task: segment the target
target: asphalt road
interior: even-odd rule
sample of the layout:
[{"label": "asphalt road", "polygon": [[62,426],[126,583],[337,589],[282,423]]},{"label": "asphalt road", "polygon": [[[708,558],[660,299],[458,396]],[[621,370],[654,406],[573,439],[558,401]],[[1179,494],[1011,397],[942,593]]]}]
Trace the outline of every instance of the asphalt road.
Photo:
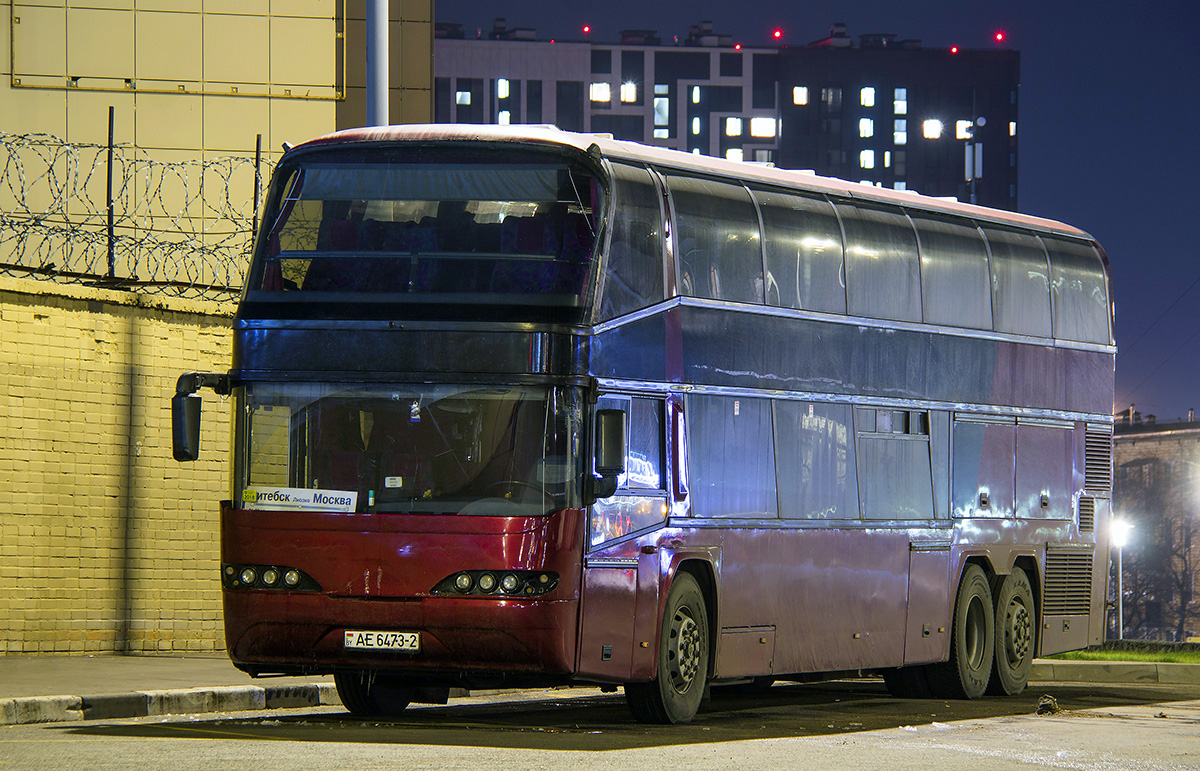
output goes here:
[{"label": "asphalt road", "polygon": [[[715,693],[707,709],[689,726],[645,726],[633,722],[620,695],[603,695],[592,689],[508,693],[435,707],[416,707],[391,720],[356,720],[337,707],[0,727],[0,769],[208,768],[299,769],[632,769],[737,769],[842,768],[1000,769],[1037,767],[1075,769],[1200,769],[1200,685],[1111,685],[1036,683],[1020,697],[961,702],[891,699],[879,679],[816,684],[787,684],[756,692]],[[1061,712],[1036,715],[1043,693],[1054,697]]]}]

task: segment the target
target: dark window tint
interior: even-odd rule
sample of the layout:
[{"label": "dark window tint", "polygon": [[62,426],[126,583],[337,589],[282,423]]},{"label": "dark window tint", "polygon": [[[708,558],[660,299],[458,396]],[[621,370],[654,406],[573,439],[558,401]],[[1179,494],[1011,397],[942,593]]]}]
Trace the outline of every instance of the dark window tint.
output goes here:
[{"label": "dark window tint", "polygon": [[559,128],[570,131],[584,131],[583,111],[584,90],[582,81],[556,81],[556,124]]},{"label": "dark window tint", "polygon": [[894,520],[934,518],[932,471],[929,436],[930,425],[928,412],[890,409],[875,410],[867,408],[858,410],[857,455],[863,517],[867,519]]},{"label": "dark window tint", "polygon": [[600,302],[600,319],[608,319],[651,305],[663,299],[662,227],[658,189],[647,169],[614,163],[612,236]]},{"label": "dark window tint", "polygon": [[859,515],[857,480],[851,406],[802,402],[780,401],[775,403],[775,418],[774,429],[780,516],[786,518],[817,519],[856,519]]},{"label": "dark window tint", "polygon": [[1040,240],[1036,236],[995,228],[984,228],[991,252],[994,328],[1000,332],[1046,337],[1051,337],[1050,298],[1047,259]]},{"label": "dark window tint", "polygon": [[845,314],[846,308],[841,231],[832,205],[823,198],[807,197],[771,192],[755,191],[754,196],[759,204],[764,225],[766,272],[766,303],[773,305]]},{"label": "dark window tint", "polygon": [[977,227],[972,223],[910,212],[920,238],[921,272],[925,319],[926,323],[992,330],[991,293],[989,287],[989,271],[986,245]]},{"label": "dark window tint", "polygon": [[526,102],[526,122],[533,124],[539,124],[543,122],[542,113],[542,81],[538,80],[527,81]]},{"label": "dark window tint", "polygon": [[723,77],[741,77],[743,73],[743,54],[739,53],[722,53],[720,56],[720,75]]},{"label": "dark window tint", "polygon": [[920,279],[916,238],[908,219],[899,209],[862,206],[842,201],[837,205],[845,229],[847,305],[850,314],[893,320],[921,321]]},{"label": "dark window tint", "polygon": [[1052,276],[1054,334],[1056,338],[1092,343],[1106,344],[1110,343],[1110,317],[1103,264],[1095,248],[1086,242],[1043,236],[1043,242],[1049,254]]},{"label": "dark window tint", "polygon": [[772,441],[771,402],[765,399],[719,396],[691,396],[688,400],[689,480],[693,516],[703,518],[738,517],[778,517]]},{"label": "dark window tint", "polygon": [[591,52],[591,72],[594,74],[611,74],[612,70],[612,50],[608,49],[593,49]]},{"label": "dark window tint", "polygon": [[744,187],[695,178],[671,176],[667,179],[672,192],[678,227],[676,246],[680,267],[680,292],[687,295],[725,300],[762,303],[763,299],[762,261],[757,213],[748,192]]}]

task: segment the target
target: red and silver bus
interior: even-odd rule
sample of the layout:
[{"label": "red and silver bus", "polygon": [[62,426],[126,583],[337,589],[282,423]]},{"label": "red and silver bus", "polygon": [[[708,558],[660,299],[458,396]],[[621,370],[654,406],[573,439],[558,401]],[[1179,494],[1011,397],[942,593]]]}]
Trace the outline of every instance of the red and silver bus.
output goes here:
[{"label": "red and silver bus", "polygon": [[202,386],[233,395],[232,498],[220,505],[226,647],[236,666],[252,675],[333,673],[342,702],[355,714],[390,714],[415,701],[444,701],[450,688],[587,683],[622,687],[638,720],[688,722],[708,687],[858,670],[880,671],[893,694],[969,698],[1022,691],[1034,657],[1100,642],[1108,558],[1114,353],[1107,259],[1090,235],[1054,221],[543,127],[408,126],[338,132],[289,149],[275,170],[234,332],[232,369],[182,375],[174,402],[176,458],[196,457]]}]

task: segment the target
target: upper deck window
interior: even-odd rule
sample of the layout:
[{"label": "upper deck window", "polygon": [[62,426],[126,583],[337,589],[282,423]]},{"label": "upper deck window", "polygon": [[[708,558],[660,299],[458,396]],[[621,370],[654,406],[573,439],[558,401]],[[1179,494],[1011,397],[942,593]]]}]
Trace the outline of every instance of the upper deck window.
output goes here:
[{"label": "upper deck window", "polygon": [[252,299],[321,300],[529,305],[580,307],[587,300],[592,254],[598,227],[599,184],[594,177],[553,157],[545,162],[482,162],[477,159],[458,163],[425,160],[433,151],[396,157],[397,152],[359,150],[308,154],[296,162],[276,188],[278,197],[267,214],[267,235],[249,284]]}]

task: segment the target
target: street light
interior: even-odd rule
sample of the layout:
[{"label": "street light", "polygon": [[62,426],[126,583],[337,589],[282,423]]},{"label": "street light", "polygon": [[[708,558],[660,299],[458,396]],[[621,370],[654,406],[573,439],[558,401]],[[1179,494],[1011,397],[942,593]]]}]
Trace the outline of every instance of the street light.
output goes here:
[{"label": "street light", "polygon": [[1117,605],[1118,639],[1123,640],[1124,617],[1123,612],[1123,549],[1129,541],[1130,533],[1134,525],[1130,521],[1123,519],[1113,519],[1111,526],[1111,542],[1117,549],[1118,554],[1117,575]]}]

